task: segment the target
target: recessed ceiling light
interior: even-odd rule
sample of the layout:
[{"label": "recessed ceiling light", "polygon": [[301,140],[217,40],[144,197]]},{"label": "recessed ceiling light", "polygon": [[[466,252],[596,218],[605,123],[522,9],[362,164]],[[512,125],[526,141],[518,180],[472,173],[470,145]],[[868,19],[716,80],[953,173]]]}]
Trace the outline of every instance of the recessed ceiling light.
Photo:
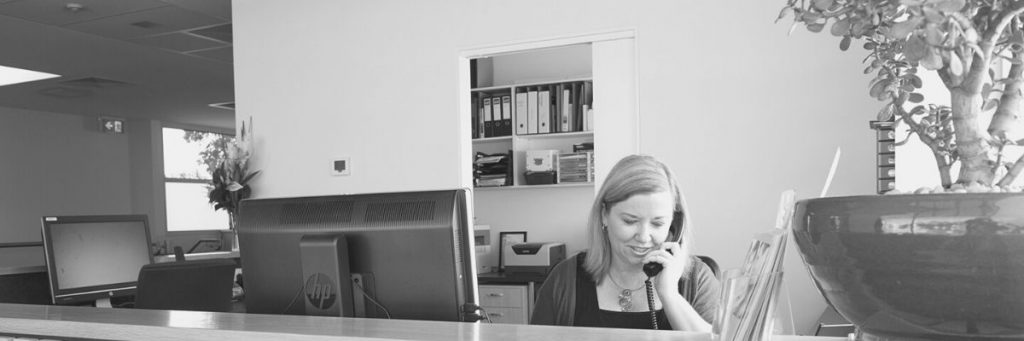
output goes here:
[{"label": "recessed ceiling light", "polygon": [[85,7],[85,6],[79,3],[67,3],[65,6],[65,10],[69,11],[73,13],[76,13],[86,8]]},{"label": "recessed ceiling light", "polygon": [[235,110],[235,103],[236,102],[233,101],[229,102],[217,103],[209,104],[210,108],[211,107],[228,110]]},{"label": "recessed ceiling light", "polygon": [[22,83],[51,78],[60,77],[59,75],[10,67],[0,65],[0,86]]}]

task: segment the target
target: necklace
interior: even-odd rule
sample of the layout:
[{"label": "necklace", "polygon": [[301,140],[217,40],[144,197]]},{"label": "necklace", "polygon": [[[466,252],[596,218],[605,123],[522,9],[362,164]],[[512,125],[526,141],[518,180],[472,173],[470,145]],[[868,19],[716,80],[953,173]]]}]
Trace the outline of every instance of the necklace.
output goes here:
[{"label": "necklace", "polygon": [[639,287],[635,289],[629,289],[622,286],[617,283],[611,274],[608,274],[608,277],[617,288],[622,289],[618,297],[618,303],[621,307],[621,311],[626,312],[631,311],[633,306],[632,303],[632,292],[645,288],[643,284]]}]

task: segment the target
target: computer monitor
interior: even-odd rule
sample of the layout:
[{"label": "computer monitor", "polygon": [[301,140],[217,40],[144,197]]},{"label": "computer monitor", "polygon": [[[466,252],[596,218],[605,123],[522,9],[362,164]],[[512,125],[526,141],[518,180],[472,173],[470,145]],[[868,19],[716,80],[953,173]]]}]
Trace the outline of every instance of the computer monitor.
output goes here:
[{"label": "computer monitor", "polygon": [[468,189],[246,200],[241,203],[238,236],[246,296],[246,310],[250,313],[326,315],[448,321],[474,321],[478,299]]},{"label": "computer monitor", "polygon": [[141,266],[152,263],[148,222],[146,215],[104,215],[100,216],[48,216],[42,218],[42,236],[52,300],[53,304],[66,305],[80,304],[95,301],[96,306],[109,306],[110,299],[134,295]]}]

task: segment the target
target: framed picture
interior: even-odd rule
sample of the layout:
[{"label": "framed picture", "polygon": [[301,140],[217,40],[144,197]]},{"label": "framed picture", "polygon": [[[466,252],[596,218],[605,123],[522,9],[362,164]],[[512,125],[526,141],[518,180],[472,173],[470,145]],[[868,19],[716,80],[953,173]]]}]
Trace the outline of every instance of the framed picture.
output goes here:
[{"label": "framed picture", "polygon": [[510,248],[513,244],[524,243],[527,241],[527,232],[523,231],[516,231],[514,232],[500,232],[499,235],[499,272],[503,272],[505,268],[503,256],[505,248]]}]

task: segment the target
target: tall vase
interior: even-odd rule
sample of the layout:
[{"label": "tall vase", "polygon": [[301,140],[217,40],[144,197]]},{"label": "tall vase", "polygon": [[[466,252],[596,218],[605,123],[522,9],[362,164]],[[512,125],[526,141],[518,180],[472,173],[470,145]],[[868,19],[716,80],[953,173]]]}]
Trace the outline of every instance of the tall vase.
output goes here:
[{"label": "tall vase", "polygon": [[230,237],[231,251],[239,251],[239,244],[238,240],[237,229],[238,219],[237,212],[232,212],[228,211],[229,223],[229,233]]}]

